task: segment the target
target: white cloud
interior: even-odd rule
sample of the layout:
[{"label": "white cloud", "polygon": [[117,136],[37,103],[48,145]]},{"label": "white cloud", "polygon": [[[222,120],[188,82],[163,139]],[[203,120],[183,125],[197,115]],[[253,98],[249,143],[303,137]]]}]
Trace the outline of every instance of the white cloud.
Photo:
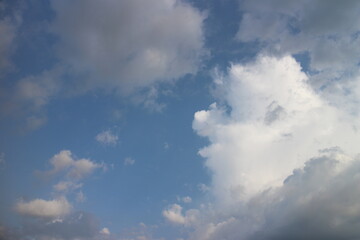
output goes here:
[{"label": "white cloud", "polygon": [[68,174],[68,176],[74,179],[81,179],[90,174],[97,168],[100,168],[100,165],[95,163],[88,159],[78,159],[80,160],[75,160],[71,169]]},{"label": "white cloud", "polygon": [[133,158],[127,157],[126,159],[125,157],[124,164],[125,166],[134,165],[135,164],[135,160]]},{"label": "white cloud", "polygon": [[72,208],[71,204],[69,203],[65,197],[62,197],[58,199],[48,200],[38,199],[32,200],[28,202],[23,201],[19,201],[16,205],[15,209],[19,214],[33,217],[54,218],[61,217],[66,215],[69,214]]},{"label": "white cloud", "polygon": [[[194,117],[193,128],[199,135],[207,138],[211,143],[198,152],[206,159],[205,164],[212,174],[212,181],[209,191],[217,201],[202,206],[198,217],[190,225],[194,229],[189,239],[204,240],[227,239],[231,240],[288,239],[326,239],[336,236],[335,238],[358,238],[360,234],[357,220],[360,215],[359,206],[356,196],[360,193],[360,189],[355,186],[358,181],[357,173],[359,168],[358,145],[360,138],[358,131],[360,124],[358,117],[347,108],[332,104],[327,95],[314,91],[309,82],[309,76],[302,72],[299,64],[291,56],[279,57],[271,57],[261,54],[255,61],[245,64],[233,64],[226,74],[217,76],[215,80],[218,91],[222,93],[219,103],[212,104],[209,109],[197,112]],[[343,94],[343,102],[350,101],[354,96]],[[175,209],[174,215],[184,217],[179,209]]]},{"label": "white cloud", "polygon": [[53,8],[57,15],[52,26],[53,32],[61,38],[58,47],[60,57],[65,64],[70,65],[75,73],[86,74],[85,83],[80,86],[84,89],[90,89],[95,87],[116,89],[121,93],[126,95],[144,87],[148,87],[160,82],[170,82],[186,74],[196,72],[204,52],[203,47],[203,34],[202,27],[204,15],[187,3],[182,1],[168,0],[155,1],[139,0],[114,1],[110,0],[100,2],[94,1],[75,0],[77,1],[52,1]]},{"label": "white cloud", "polygon": [[109,235],[110,235],[110,233],[109,229],[105,227],[106,228],[101,229],[100,234]]},{"label": "white cloud", "polygon": [[228,106],[211,105],[209,110],[196,112],[192,128],[200,135],[206,137],[210,140],[210,145],[200,150],[200,155],[206,158],[205,165],[212,171],[212,192],[219,201],[226,204],[248,199],[255,194],[269,187],[281,185],[282,181],[296,168],[301,167],[305,161],[317,154],[318,150],[336,146],[353,156],[359,152],[356,144],[360,139],[356,130],[359,126],[359,120],[342,109],[338,109],[328,104],[327,100],[320,97],[308,84],[308,78],[301,70],[300,65],[290,56],[280,58],[260,56],[255,62],[242,65],[233,65],[229,70],[228,74],[217,79],[218,86],[224,94],[222,99]]},{"label": "white cloud", "polygon": [[53,156],[50,160],[50,162],[53,167],[54,168],[44,173],[48,175],[53,175],[58,173],[62,171],[66,171],[67,173],[67,177],[72,180],[79,180],[87,176],[92,173],[95,169],[102,167],[101,165],[94,162],[90,160],[85,158],[76,160],[77,159],[73,159],[71,151],[67,150],[62,150],[57,154]]},{"label": "white cloud", "polygon": [[172,223],[177,224],[184,224],[185,222],[185,218],[182,214],[182,208],[181,206],[177,204],[173,204],[168,208],[164,210],[163,211],[162,213],[165,218]]},{"label": "white cloud", "polygon": [[191,209],[186,211],[184,216],[181,209],[183,209],[180,205],[176,204],[171,204],[168,208],[164,209],[162,213],[163,217],[171,223],[178,225],[190,226],[192,224],[196,221],[199,214],[199,211],[195,209]]},{"label": "white cloud", "polygon": [[104,131],[98,134],[95,138],[98,142],[109,145],[114,145],[116,144],[118,140],[118,136],[114,134],[109,130],[105,131]]},{"label": "white cloud", "polygon": [[74,161],[71,155],[72,155],[71,151],[67,150],[62,150],[57,154],[53,156],[50,160],[50,162],[53,166],[53,172],[55,172],[55,173],[70,167],[71,166],[72,166]]}]

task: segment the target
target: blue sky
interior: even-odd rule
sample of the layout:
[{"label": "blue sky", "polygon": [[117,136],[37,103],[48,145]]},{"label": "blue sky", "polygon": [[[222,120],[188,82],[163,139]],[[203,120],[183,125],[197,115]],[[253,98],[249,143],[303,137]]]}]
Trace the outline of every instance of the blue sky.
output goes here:
[{"label": "blue sky", "polygon": [[360,101],[359,60],[360,5],[359,1],[285,0],[227,0],[221,1],[149,0],[76,0],[6,1],[0,2],[0,239],[15,240],[21,239],[58,240],[92,239],[131,240],[299,239],[356,239],[360,237],[359,175],[360,165],[358,145],[360,123],[358,105]]}]

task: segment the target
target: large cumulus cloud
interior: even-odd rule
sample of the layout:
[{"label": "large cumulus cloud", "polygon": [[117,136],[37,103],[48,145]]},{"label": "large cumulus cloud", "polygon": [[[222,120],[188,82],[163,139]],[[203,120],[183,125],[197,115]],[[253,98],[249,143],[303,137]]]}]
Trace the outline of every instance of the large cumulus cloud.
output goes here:
[{"label": "large cumulus cloud", "polygon": [[[215,80],[221,96],[218,102],[211,105],[209,109],[196,112],[192,128],[200,135],[209,139],[209,145],[198,151],[205,159],[205,165],[212,173],[212,184],[210,192],[217,200],[202,211],[193,225],[194,231],[191,239],[332,239],[341,238],[350,239],[359,237],[358,222],[360,215],[357,199],[360,194],[358,172],[359,163],[357,143],[360,139],[358,130],[360,122],[354,113],[333,105],[330,101],[311,87],[308,76],[302,71],[299,63],[291,56],[275,57],[260,55],[255,61],[245,64],[233,64],[227,73],[218,76]],[[343,95],[344,101],[351,101],[351,96]]]},{"label": "large cumulus cloud", "polygon": [[207,159],[206,166],[213,172],[213,185],[216,196],[222,199],[221,201],[233,201],[233,199],[246,198],[259,191],[271,186],[281,184],[282,180],[291,173],[294,168],[301,167],[303,163],[316,154],[319,149],[338,146],[351,154],[356,154],[358,149],[356,144],[360,137],[356,130],[359,126],[359,121],[348,112],[335,108],[317,94],[307,83],[308,77],[302,72],[299,64],[290,56],[280,58],[264,56],[260,56],[255,62],[243,65],[233,65],[229,70],[228,75],[217,78],[218,86],[224,96],[222,100],[226,102],[225,106],[212,104],[209,110],[198,111],[195,115],[193,126],[196,132],[200,135],[208,138],[211,144],[200,150],[200,154]]}]

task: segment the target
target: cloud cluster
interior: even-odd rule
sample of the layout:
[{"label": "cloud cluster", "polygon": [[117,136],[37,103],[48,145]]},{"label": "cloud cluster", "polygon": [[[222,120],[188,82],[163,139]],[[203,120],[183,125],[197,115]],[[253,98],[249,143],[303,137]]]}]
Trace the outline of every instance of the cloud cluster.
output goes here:
[{"label": "cloud cluster", "polygon": [[25,216],[24,221],[20,230],[15,230],[10,228],[4,227],[4,231],[0,233],[10,239],[10,232],[14,231],[14,235],[13,239],[22,239],[26,238],[70,240],[71,239],[104,239],[103,235],[110,236],[110,232],[107,228],[107,233],[101,232],[95,217],[85,212],[76,212],[72,204],[68,199],[71,199],[71,195],[74,193],[76,202],[82,202],[86,199],[81,189],[83,185],[80,181],[87,177],[97,169],[103,166],[88,159],[75,159],[70,150],[63,150],[53,156],[49,161],[52,167],[50,170],[38,173],[42,176],[49,177],[60,176],[60,181],[53,186],[54,192],[50,195],[55,195],[55,198],[48,200],[37,198],[32,200],[26,201],[22,199],[15,204],[14,209],[20,216]]},{"label": "cloud cluster", "polygon": [[[65,216],[71,212],[72,207],[71,203],[67,201],[66,195],[80,189],[84,185],[78,182],[91,174],[96,169],[103,166],[88,159],[74,159],[70,150],[63,150],[56,154],[48,161],[52,165],[52,169],[44,172],[38,173],[43,176],[50,177],[60,174],[64,174],[65,178],[53,186],[53,189],[59,194],[58,198],[50,200],[38,199],[27,201],[21,200],[16,204],[15,209],[20,215],[44,218],[60,218]],[[83,200],[85,197],[81,191],[78,194],[78,198]]]}]

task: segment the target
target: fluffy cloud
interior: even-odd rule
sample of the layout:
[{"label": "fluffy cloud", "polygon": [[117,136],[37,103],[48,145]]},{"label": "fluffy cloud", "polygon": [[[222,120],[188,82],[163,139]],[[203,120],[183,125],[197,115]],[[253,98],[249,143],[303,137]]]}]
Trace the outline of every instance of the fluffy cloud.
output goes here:
[{"label": "fluffy cloud", "polygon": [[[193,128],[199,135],[208,138],[211,143],[198,152],[206,159],[205,164],[212,174],[212,184],[209,191],[216,199],[215,204],[201,210],[200,216],[192,224],[195,230],[191,239],[293,239],[312,239],[343,238],[355,238],[360,236],[358,229],[359,206],[356,200],[359,193],[357,171],[359,164],[357,143],[360,139],[358,132],[360,122],[356,115],[346,109],[332,105],[326,97],[315,91],[309,84],[309,77],[301,71],[301,67],[293,57],[287,56],[278,58],[261,55],[253,62],[245,64],[233,64],[227,74],[218,76],[215,80],[218,90],[222,94],[218,104],[211,104],[210,109],[197,112],[194,117]],[[174,207],[173,216],[181,217],[181,209]],[[343,95],[344,101],[352,96]]]},{"label": "fluffy cloud", "polygon": [[186,74],[196,72],[203,54],[203,34],[202,27],[204,15],[187,3],[173,0],[149,1],[144,0],[128,1],[120,1],[108,0],[100,2],[92,1],[78,0],[74,1],[51,1],[56,17],[52,25],[53,32],[59,36],[60,40],[58,51],[63,62],[71,67],[74,72],[86,76],[82,88],[88,88],[99,87],[103,88],[114,87],[123,94],[128,94],[139,88],[147,87],[159,82],[170,81]]},{"label": "fluffy cloud", "polygon": [[163,211],[163,216],[169,221],[176,224],[184,224],[185,222],[185,217],[182,215],[181,210],[182,212],[182,208],[181,206],[177,204],[173,204],[173,205]]},{"label": "fluffy cloud", "polygon": [[109,130],[105,131],[104,131],[98,134],[95,138],[98,142],[105,144],[111,145],[115,145],[116,144],[118,140],[118,136],[114,134]]},{"label": "fluffy cloud", "polygon": [[104,228],[102,229],[101,229],[100,233],[106,235],[110,235],[110,232],[108,228]]},{"label": "fluffy cloud", "polygon": [[213,173],[213,187],[217,197],[230,202],[234,199],[245,198],[269,187],[281,184],[285,177],[289,175],[294,168],[301,167],[303,163],[317,154],[317,150],[337,146],[354,156],[358,151],[355,143],[360,140],[356,130],[359,126],[359,121],[348,113],[329,105],[326,100],[319,97],[307,83],[308,77],[302,72],[298,63],[291,57],[276,58],[264,56],[260,56],[255,62],[244,65],[233,65],[229,70],[228,76],[219,77],[217,81],[230,111],[224,107],[213,104],[208,111],[200,111],[195,114],[193,126],[198,134],[208,138],[211,144],[200,151],[201,155],[206,158],[206,165]]},{"label": "fluffy cloud", "polygon": [[16,210],[19,214],[34,217],[55,218],[60,217],[69,214],[72,207],[71,205],[67,200],[65,197],[57,199],[51,200],[36,199],[28,202],[20,201],[16,204]]},{"label": "fluffy cloud", "polygon": [[[44,173],[47,175],[53,175],[65,170],[67,171],[67,177],[73,180],[79,180],[85,177],[90,174],[96,169],[101,167],[101,165],[94,162],[88,159],[73,159],[71,151],[67,150],[62,150],[57,154],[53,156],[50,160],[50,164],[54,167],[52,169]],[[61,188],[63,186],[57,186]]]},{"label": "fluffy cloud", "polygon": [[189,226],[196,221],[199,211],[195,209],[191,209],[186,211],[184,216],[181,209],[183,209],[180,205],[176,204],[174,204],[168,207],[169,208],[164,209],[162,213],[163,217],[171,223],[181,225]]}]

